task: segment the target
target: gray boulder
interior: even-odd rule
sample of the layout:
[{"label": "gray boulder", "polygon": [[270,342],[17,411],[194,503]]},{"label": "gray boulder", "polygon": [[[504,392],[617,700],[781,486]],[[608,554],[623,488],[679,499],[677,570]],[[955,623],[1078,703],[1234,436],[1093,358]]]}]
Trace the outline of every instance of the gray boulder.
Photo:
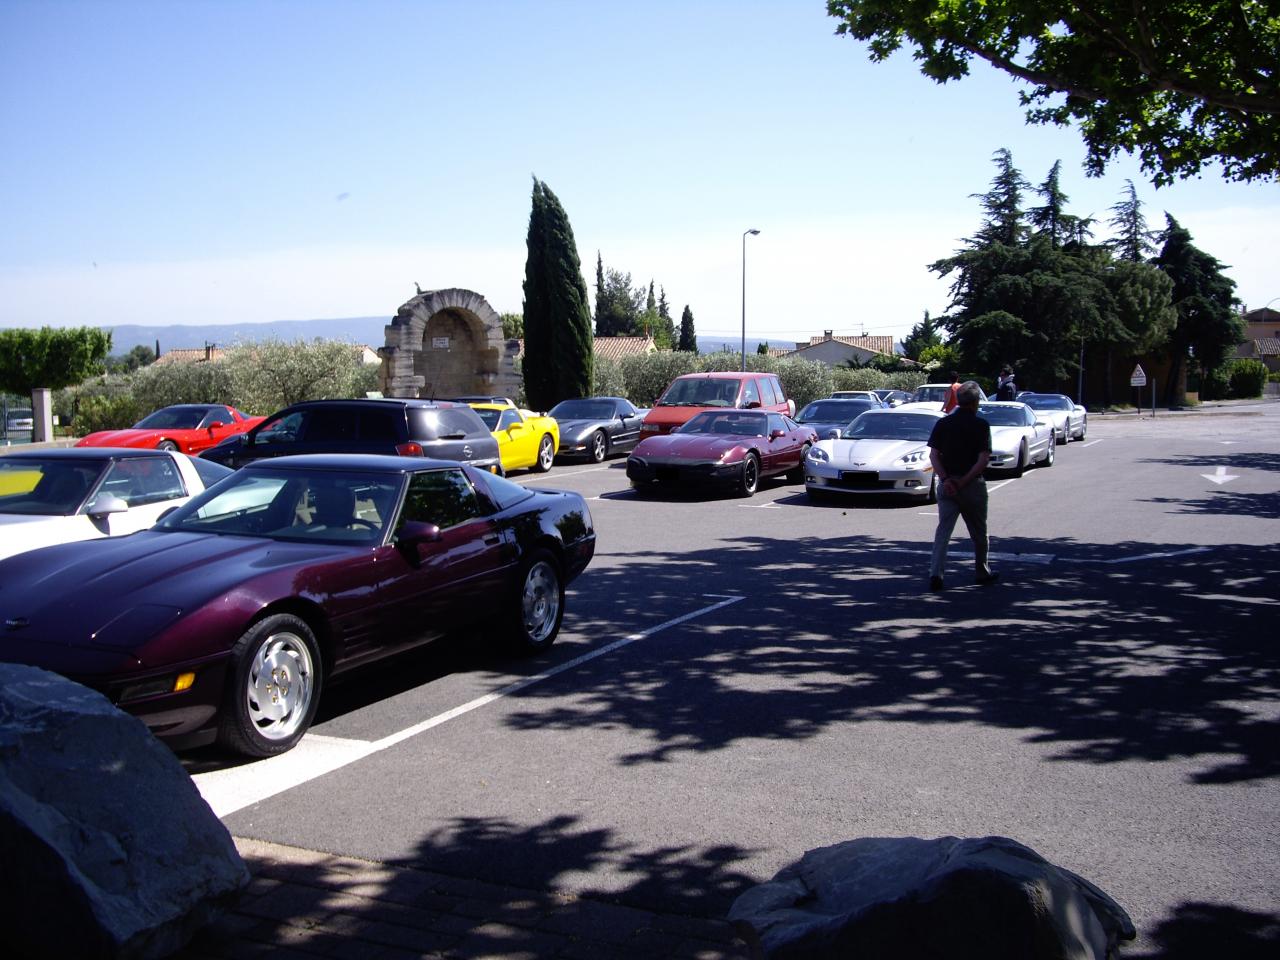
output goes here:
[{"label": "gray boulder", "polygon": [[104,696],[52,673],[29,667],[0,663],[0,907],[0,953],[6,957],[159,958],[178,950],[249,882],[248,872],[224,826],[213,814],[172,752],[157,741],[140,721],[118,710]]},{"label": "gray boulder", "polygon": [[734,902],[728,917],[755,957],[860,960],[1103,960],[1115,956],[1118,942],[1135,938],[1135,928],[1124,910],[1091,882],[1052,864],[1026,846],[1004,837],[919,839],[910,837],[857,839],[807,852],[798,863],[783,869],[772,880],[746,891]]}]

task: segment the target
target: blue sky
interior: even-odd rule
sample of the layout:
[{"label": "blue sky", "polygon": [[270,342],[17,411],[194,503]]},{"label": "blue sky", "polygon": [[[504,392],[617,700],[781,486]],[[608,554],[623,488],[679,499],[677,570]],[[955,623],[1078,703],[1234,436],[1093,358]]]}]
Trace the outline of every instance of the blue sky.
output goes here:
[{"label": "blue sky", "polygon": [[1229,265],[1240,297],[1252,308],[1280,296],[1273,225],[1280,220],[1280,188],[1222,183],[1215,173],[1156,192],[1129,159],[1092,181],[1082,171],[1083,148],[1074,130],[1025,126],[1013,81],[986,68],[945,87],[921,77],[907,54],[873,65],[859,42],[838,36],[821,0],[774,2],[389,2],[0,0],[0,326],[261,321],[392,314],[420,286],[474,288],[499,311],[520,311],[531,175],[546,181],[568,211],[592,296],[596,260],[664,287],[675,316],[688,303],[702,335],[737,335],[743,319],[743,230],[759,228],[745,250],[747,336],[799,341],[826,330],[904,335],[926,310],[945,312],[948,288],[926,265],[951,253],[980,220],[975,194],[988,189],[994,150],[1007,146],[1027,179],[1038,184],[1059,158],[1072,213],[1102,220],[1133,178],[1153,227],[1172,212],[1205,250]]}]

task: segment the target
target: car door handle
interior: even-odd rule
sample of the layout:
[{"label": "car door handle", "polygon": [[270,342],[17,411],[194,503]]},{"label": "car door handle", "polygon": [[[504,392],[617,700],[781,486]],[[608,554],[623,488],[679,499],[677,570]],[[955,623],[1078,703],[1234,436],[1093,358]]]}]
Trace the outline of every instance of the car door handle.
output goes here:
[{"label": "car door handle", "polygon": [[499,533],[492,533],[494,534],[486,535],[483,539],[484,544],[495,545],[503,541],[503,536]]}]

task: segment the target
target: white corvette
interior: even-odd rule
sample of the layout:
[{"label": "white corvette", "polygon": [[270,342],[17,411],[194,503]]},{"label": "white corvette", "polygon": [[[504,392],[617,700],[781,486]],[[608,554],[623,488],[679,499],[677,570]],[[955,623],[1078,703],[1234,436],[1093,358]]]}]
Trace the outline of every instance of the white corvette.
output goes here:
[{"label": "white corvette", "polygon": [[813,499],[850,495],[869,494],[911,495],[924,498],[929,502],[936,500],[936,483],[929,457],[927,442],[936,421],[943,416],[939,408],[905,405],[895,409],[868,410],[842,429],[840,438],[821,440],[812,446],[804,464],[806,492]]},{"label": "white corvette", "polygon": [[168,451],[146,449],[77,447],[73,448],[27,450],[0,456],[0,558],[50,545],[132,533],[151,527],[161,515],[234,471],[219,464]]},{"label": "white corvette", "polygon": [[1038,414],[1022,402],[988,402],[980,405],[978,415],[988,422],[991,430],[992,450],[989,466],[991,470],[1011,471],[1019,476],[1029,467],[1038,464],[1044,467],[1052,467],[1055,458],[1056,440],[1054,424],[1042,414]]}]

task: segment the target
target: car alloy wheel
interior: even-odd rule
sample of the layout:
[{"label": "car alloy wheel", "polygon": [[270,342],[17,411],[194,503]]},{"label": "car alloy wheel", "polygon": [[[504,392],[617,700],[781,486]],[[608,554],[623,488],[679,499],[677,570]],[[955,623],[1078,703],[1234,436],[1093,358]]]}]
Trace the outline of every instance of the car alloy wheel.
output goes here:
[{"label": "car alloy wheel", "polygon": [[607,454],[607,440],[603,431],[596,431],[593,435],[590,442],[590,455],[593,462],[598,463],[603,462]]},{"label": "car alloy wheel", "polygon": [[278,614],[263,619],[249,628],[232,649],[232,670],[227,703],[220,721],[219,739],[226,747],[250,756],[265,757],[285,752],[298,742],[311,724],[318,702],[321,680],[320,652],[312,631],[304,621],[294,615]]},{"label": "car alloy wheel", "polygon": [[1055,436],[1051,431],[1046,454],[1040,465],[1045,468],[1052,467],[1055,461],[1056,447],[1056,441]]},{"label": "car alloy wheel", "polygon": [[162,440],[157,445],[156,449],[173,452],[179,451],[179,447],[175,442],[168,440]]},{"label": "car alloy wheel", "polygon": [[513,625],[513,639],[518,652],[529,653],[544,650],[552,644],[560,627],[564,606],[564,586],[560,573],[560,568],[552,554],[545,550],[536,550],[531,553],[522,566]]},{"label": "car alloy wheel", "polygon": [[555,450],[553,441],[550,435],[544,435],[540,442],[535,469],[540,472],[546,472],[551,469],[554,459]]},{"label": "car alloy wheel", "polygon": [[1024,439],[1020,446],[1016,465],[1014,471],[1015,476],[1021,477],[1025,472],[1028,466],[1029,459],[1028,446]]},{"label": "car alloy wheel", "polygon": [[757,491],[759,483],[759,463],[754,453],[748,453],[742,464],[738,485],[739,496],[750,497]]}]

